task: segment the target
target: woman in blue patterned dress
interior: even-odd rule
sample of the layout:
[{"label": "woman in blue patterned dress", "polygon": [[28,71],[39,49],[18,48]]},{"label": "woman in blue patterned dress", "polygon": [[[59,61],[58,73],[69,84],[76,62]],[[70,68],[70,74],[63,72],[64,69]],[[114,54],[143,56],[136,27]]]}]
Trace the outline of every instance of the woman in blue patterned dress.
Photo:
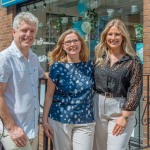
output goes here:
[{"label": "woman in blue patterned dress", "polygon": [[53,52],[51,53],[50,62],[51,65],[49,73],[48,86],[44,105],[44,109],[42,122],[44,129],[45,135],[53,140],[55,150],[92,150],[94,133],[95,129],[95,124],[93,114],[93,104],[92,100],[93,92],[93,65],[91,61],[88,61],[88,54],[89,52],[83,40],[77,32],[71,29],[69,29],[61,35]]}]

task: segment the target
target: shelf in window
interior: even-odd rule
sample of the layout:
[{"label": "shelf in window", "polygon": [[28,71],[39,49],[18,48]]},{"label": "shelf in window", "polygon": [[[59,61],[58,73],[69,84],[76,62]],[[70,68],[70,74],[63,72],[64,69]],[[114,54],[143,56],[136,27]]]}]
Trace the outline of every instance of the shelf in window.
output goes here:
[{"label": "shelf in window", "polygon": [[41,44],[35,44],[32,46],[37,46],[50,45],[55,45],[57,43],[51,42],[44,42]]}]

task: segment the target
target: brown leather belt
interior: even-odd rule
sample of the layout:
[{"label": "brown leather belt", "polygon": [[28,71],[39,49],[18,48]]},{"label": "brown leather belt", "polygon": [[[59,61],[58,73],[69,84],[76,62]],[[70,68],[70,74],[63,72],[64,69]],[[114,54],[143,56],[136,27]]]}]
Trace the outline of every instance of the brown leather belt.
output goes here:
[{"label": "brown leather belt", "polygon": [[110,98],[117,97],[112,94],[112,93],[106,92],[102,93],[98,93],[106,97]]},{"label": "brown leather belt", "polygon": [[123,97],[125,96],[118,95],[112,94],[114,93],[106,92],[101,92],[97,90],[95,90],[96,92],[108,98],[119,97]]}]

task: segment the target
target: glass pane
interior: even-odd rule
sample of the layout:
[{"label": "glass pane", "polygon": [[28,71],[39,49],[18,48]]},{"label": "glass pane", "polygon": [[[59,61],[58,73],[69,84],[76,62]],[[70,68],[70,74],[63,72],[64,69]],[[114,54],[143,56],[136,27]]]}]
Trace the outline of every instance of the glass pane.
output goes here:
[{"label": "glass pane", "polygon": [[47,58],[48,52],[52,51],[56,43],[58,38],[62,32],[69,28],[73,28],[78,31],[85,40],[91,52],[91,58],[95,57],[94,56],[94,49],[95,45],[99,42],[99,38],[101,33],[108,21],[114,18],[118,18],[123,20],[129,31],[133,45],[136,49],[136,42],[142,42],[143,36],[142,32],[143,16],[143,0],[47,0],[43,0],[38,2],[30,1],[25,4],[21,5],[21,11],[29,11],[39,18],[39,28],[33,48],[34,52],[39,56],[40,63],[46,72],[48,69],[48,60]]}]

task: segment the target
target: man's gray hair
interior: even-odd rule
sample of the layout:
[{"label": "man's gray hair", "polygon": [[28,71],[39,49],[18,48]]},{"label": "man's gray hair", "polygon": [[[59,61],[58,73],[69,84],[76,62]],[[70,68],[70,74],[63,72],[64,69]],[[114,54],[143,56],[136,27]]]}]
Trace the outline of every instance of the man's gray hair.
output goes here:
[{"label": "man's gray hair", "polygon": [[36,33],[38,30],[38,22],[39,22],[37,17],[35,17],[32,13],[28,12],[23,12],[19,13],[19,14],[15,16],[13,23],[13,29],[16,30],[17,30],[17,29],[20,25],[22,21],[24,21],[28,23],[35,24],[36,26]]}]

